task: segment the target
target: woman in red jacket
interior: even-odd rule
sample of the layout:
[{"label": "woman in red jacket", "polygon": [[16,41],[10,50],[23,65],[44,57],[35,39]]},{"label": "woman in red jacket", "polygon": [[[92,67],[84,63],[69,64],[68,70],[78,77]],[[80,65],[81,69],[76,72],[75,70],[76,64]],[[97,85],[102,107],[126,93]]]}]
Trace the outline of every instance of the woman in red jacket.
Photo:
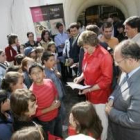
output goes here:
[{"label": "woman in red jacket", "polygon": [[111,92],[111,87],[113,72],[113,62],[111,57],[109,53],[102,47],[98,44],[98,40],[97,36],[94,32],[90,31],[84,31],[80,36],[78,40],[79,45],[83,47],[85,51],[82,68],[83,69],[83,73],[78,77],[74,79],[74,82],[78,83],[84,79],[85,83],[85,85],[91,85],[91,87],[87,89],[83,90],[81,94],[85,94],[87,98],[87,100],[94,104],[95,106],[95,108],[102,122],[103,127],[103,131],[101,136],[101,140],[106,140],[107,136],[108,121],[107,117],[105,113],[105,105],[109,96]]},{"label": "woman in red jacket", "polygon": [[5,52],[8,63],[9,61],[11,64],[15,64],[15,57],[19,52],[19,47],[18,36],[14,34],[11,34],[7,36],[8,40],[9,47],[8,45],[5,49]]}]

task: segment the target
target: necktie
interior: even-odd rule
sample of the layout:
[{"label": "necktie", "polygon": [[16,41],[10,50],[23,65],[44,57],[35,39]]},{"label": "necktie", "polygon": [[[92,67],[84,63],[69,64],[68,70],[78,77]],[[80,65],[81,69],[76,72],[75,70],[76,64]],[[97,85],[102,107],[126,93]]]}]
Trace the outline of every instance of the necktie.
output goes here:
[{"label": "necktie", "polygon": [[127,73],[126,75],[121,82],[120,85],[121,86],[127,81],[129,77]]}]

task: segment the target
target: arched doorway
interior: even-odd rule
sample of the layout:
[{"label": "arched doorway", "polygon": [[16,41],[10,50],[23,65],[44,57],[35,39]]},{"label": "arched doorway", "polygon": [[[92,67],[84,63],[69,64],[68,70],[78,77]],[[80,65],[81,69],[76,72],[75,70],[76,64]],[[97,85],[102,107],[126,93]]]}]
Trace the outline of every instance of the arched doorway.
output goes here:
[{"label": "arched doorway", "polygon": [[63,6],[64,8],[64,13],[65,17],[66,27],[68,27],[70,23],[75,22],[76,22],[78,17],[79,17],[80,13],[89,7],[95,5],[108,5],[116,7],[120,9],[125,16],[125,18],[126,18],[130,17],[128,16],[139,15],[139,11],[137,7],[139,4],[137,0],[131,1],[127,2],[129,1],[123,0],[115,0],[117,1],[111,0],[93,0],[95,1],[91,0],[64,0]]},{"label": "arched doorway", "polygon": [[90,7],[89,7],[80,13],[79,18],[78,16],[77,21],[81,21],[84,25],[91,24],[98,24],[98,22],[102,21],[100,20],[104,21],[109,17],[117,17],[123,21],[125,20],[125,16],[122,12],[121,10],[116,7],[108,5],[95,5]]}]

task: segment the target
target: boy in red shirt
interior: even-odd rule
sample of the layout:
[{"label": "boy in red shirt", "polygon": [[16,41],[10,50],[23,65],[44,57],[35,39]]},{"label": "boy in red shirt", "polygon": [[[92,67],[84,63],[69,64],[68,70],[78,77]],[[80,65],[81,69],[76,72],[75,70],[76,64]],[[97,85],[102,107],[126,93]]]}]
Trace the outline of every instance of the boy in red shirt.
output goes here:
[{"label": "boy in red shirt", "polygon": [[57,91],[53,83],[50,79],[44,79],[45,75],[43,68],[43,67],[38,64],[34,64],[29,68],[29,72],[31,79],[32,77],[33,82],[32,87],[31,85],[30,89],[34,94],[36,96],[38,108],[37,107],[36,115],[35,115],[38,119],[40,124],[42,125],[44,130],[46,133],[49,132],[54,135],[60,137],[62,137],[62,128],[61,117],[59,117],[58,112],[59,112],[60,102],[60,101],[56,99],[58,98]]}]

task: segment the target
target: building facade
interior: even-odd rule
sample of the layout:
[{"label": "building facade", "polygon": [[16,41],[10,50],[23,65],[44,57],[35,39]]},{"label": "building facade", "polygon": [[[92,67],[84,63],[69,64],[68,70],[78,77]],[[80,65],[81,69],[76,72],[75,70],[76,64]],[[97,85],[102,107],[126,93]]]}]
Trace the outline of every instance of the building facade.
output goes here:
[{"label": "building facade", "polygon": [[130,16],[136,15],[140,16],[140,1],[138,0],[12,0],[4,1],[6,0],[1,0],[0,9],[0,14],[1,20],[0,25],[1,29],[0,36],[1,40],[0,44],[0,48],[4,48],[7,44],[7,40],[6,36],[10,33],[15,33],[19,35],[19,40],[23,43],[27,41],[27,39],[26,35],[27,31],[31,31],[35,33],[35,31],[34,27],[30,10],[30,7],[46,5],[46,4],[50,4],[63,3],[64,12],[65,20],[66,27],[68,27],[71,22],[76,22],[78,17],[82,11],[83,11],[89,7],[96,5],[108,5],[116,7],[121,10],[125,17],[126,19]]}]

